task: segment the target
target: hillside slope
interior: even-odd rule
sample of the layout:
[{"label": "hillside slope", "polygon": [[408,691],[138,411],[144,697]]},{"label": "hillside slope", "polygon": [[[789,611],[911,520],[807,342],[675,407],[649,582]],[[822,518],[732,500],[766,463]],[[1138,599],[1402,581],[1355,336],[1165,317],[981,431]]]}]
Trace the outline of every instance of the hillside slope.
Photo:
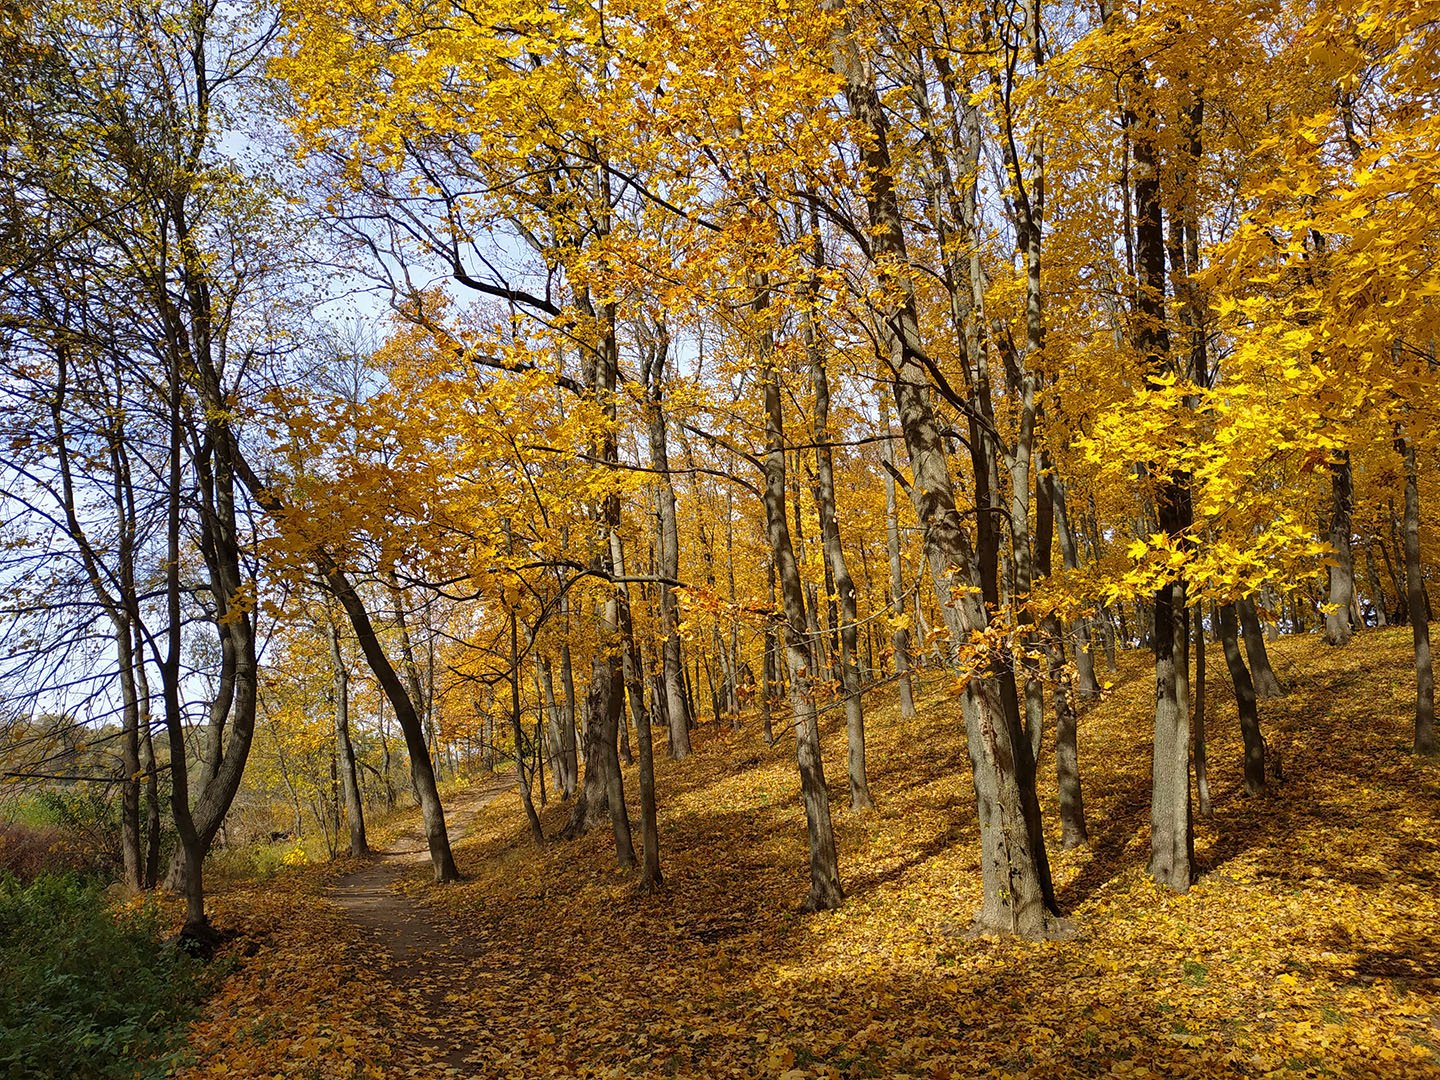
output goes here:
[{"label": "hillside slope", "polygon": [[[1146,654],[1123,655],[1112,689],[1081,721],[1080,747],[1092,846],[1059,853],[1051,750],[1042,756],[1042,797],[1060,903],[1077,928],[1073,940],[1034,944],[969,938],[964,931],[981,897],[972,792],[956,707],[941,676],[927,678],[918,719],[902,724],[885,690],[869,700],[871,785],[879,811],[859,817],[843,809],[843,724],[839,710],[826,712],[826,750],[847,904],[832,914],[799,916],[807,872],[792,740],[766,748],[756,731],[699,730],[694,758],[657,764],[665,893],[641,898],[615,864],[608,830],[535,850],[513,789],[477,811],[456,851],[466,883],[433,889],[418,868],[400,883],[453,949],[402,961],[356,931],[323,893],[335,870],[308,868],[220,899],[219,916],[258,937],[194,1033],[195,1075],[407,1075],[554,1076],[915,1077],[1105,1075],[1440,1076],[1440,765],[1409,755],[1412,684],[1406,631],[1370,631],[1344,650],[1328,650],[1314,637],[1278,641],[1271,655],[1289,696],[1260,704],[1267,739],[1283,760],[1284,779],[1264,796],[1245,798],[1240,785],[1240,742],[1229,682],[1213,674],[1208,700],[1214,820],[1197,824],[1201,879],[1185,897],[1162,892],[1146,878],[1150,670]],[[558,833],[567,809],[553,800],[541,813],[548,834]]]}]

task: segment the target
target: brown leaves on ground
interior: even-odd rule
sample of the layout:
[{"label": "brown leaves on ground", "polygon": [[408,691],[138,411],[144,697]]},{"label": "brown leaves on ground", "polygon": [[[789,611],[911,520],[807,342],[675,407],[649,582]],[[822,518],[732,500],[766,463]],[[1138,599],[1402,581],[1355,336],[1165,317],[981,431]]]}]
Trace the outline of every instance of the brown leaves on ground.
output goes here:
[{"label": "brown leaves on ground", "polygon": [[[918,1077],[1440,1075],[1440,930],[1434,918],[1440,860],[1440,766],[1408,754],[1411,683],[1407,631],[1378,631],[1332,651],[1308,637],[1271,646],[1288,698],[1261,703],[1268,742],[1282,755],[1285,779],[1259,798],[1242,795],[1239,736],[1228,682],[1212,680],[1209,701],[1213,821],[1198,823],[1197,854],[1204,875],[1186,896],[1161,891],[1147,880],[1150,675],[1145,654],[1124,655],[1114,690],[1081,720],[1081,747],[1092,847],[1059,853],[1051,752],[1040,764],[1058,893],[1079,934],[1072,940],[1036,944],[970,938],[965,932],[981,898],[972,794],[957,711],[939,675],[928,676],[920,717],[902,724],[884,690],[867,704],[876,812],[858,817],[843,809],[843,726],[837,709],[825,714],[832,797],[848,901],[833,914],[798,915],[806,884],[805,831],[790,743],[764,748],[754,722],[741,734],[702,729],[692,760],[659,763],[662,859],[669,886],[658,898],[637,896],[631,875],[615,871],[609,829],[535,850],[513,791],[478,812],[457,851],[466,883],[434,889],[416,869],[402,884],[455,947],[403,966],[365,942],[324,899],[316,870],[290,874],[285,888],[229,895],[219,904],[222,921],[244,912],[247,932],[269,927],[195,1029],[196,1075],[578,1077]],[[554,802],[542,813],[549,835],[559,831],[566,808]]]}]

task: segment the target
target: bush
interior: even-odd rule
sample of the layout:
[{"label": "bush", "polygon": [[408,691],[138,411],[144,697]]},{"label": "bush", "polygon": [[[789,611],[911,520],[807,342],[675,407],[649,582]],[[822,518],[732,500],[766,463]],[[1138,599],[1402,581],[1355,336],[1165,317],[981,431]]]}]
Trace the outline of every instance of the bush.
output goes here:
[{"label": "bush", "polygon": [[162,1077],[169,1069],[186,1019],[190,1017],[202,991],[202,965],[162,940],[159,911],[150,905],[115,915],[107,908],[101,885],[72,875],[45,874],[26,885],[11,875],[0,876],[0,1047],[0,1077]]},{"label": "bush", "polygon": [[88,853],[75,843],[71,835],[55,825],[33,825],[0,821],[0,873],[8,873],[22,882],[27,882],[44,873],[56,874],[69,872],[82,873],[94,871]]},{"label": "bush", "polygon": [[92,788],[66,787],[38,791],[4,806],[6,820],[0,820],[0,871],[8,871],[26,882],[42,872],[64,873],[73,871],[100,877],[116,877],[121,869],[119,800]]}]

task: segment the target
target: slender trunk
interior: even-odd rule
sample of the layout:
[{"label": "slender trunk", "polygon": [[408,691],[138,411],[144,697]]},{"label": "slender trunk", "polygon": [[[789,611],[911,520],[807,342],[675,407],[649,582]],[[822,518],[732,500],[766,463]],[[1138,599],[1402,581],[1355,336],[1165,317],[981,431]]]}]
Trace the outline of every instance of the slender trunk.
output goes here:
[{"label": "slender trunk", "polygon": [[[962,699],[981,829],[984,902],[976,922],[980,930],[1038,938],[1050,934],[1055,903],[1034,783],[1034,761],[1021,724],[1013,672],[1002,658],[987,658],[968,680]],[[969,588],[975,577],[975,557],[957,512],[944,442],[930,396],[930,380],[910,278],[901,273],[892,279],[900,291],[899,303],[886,314],[884,342],[893,380],[892,390],[911,465],[910,493],[922,528],[937,599],[955,644],[988,625],[984,604]],[[903,268],[909,265],[888,143],[888,126],[872,73],[851,38],[851,27],[841,24],[831,39],[835,71],[843,78],[849,111],[869,137],[861,153],[873,251],[877,257]]]},{"label": "slender trunk", "polygon": [[[520,656],[518,640],[518,619],[513,605],[509,611],[510,666],[509,679],[511,702],[512,735],[514,740],[516,777],[533,841],[538,846],[543,846],[545,841],[544,833],[533,802],[531,787],[531,775],[527,774],[525,761],[524,740],[521,717],[520,672]],[[509,533],[509,523],[506,521],[506,532]],[[539,749],[537,744],[536,755],[538,761]]]},{"label": "slender trunk", "polygon": [[350,838],[349,854],[353,857],[367,857],[369,852],[362,805],[356,772],[356,760],[349,731],[349,694],[348,671],[339,646],[338,633],[333,624],[327,622],[325,629],[331,655],[336,703],[335,721],[339,771]]},{"label": "slender trunk", "polygon": [[1352,634],[1350,610],[1354,594],[1354,562],[1351,541],[1351,519],[1353,507],[1353,481],[1349,451],[1342,451],[1330,469],[1332,494],[1330,532],[1330,540],[1333,551],[1333,563],[1327,568],[1329,593],[1327,606],[1331,609],[1325,614],[1325,639],[1327,644],[1339,646],[1348,643]]},{"label": "slender trunk", "polygon": [[[553,666],[549,659],[541,658],[537,653],[537,668],[542,679],[543,693],[547,711],[554,774],[564,800],[570,799],[575,794],[576,780],[574,727],[566,715],[566,711],[556,700],[554,687]],[[566,740],[568,724],[568,747]]]},{"label": "slender trunk", "polygon": [[774,701],[777,689],[774,684],[777,664],[777,648],[775,624],[777,603],[774,559],[766,559],[768,594],[768,606],[763,629],[762,646],[764,651],[762,667],[761,704],[761,715],[763,736],[767,745],[773,745],[775,741],[774,728]]},{"label": "slender trunk", "polygon": [[762,280],[757,290],[754,307],[757,320],[762,322],[760,345],[766,426],[765,484],[763,497],[771,555],[777,571],[786,624],[785,651],[788,663],[802,800],[806,814],[810,869],[810,888],[802,909],[809,911],[837,908],[843,897],[820,747],[820,738],[813,690],[815,663],[806,615],[805,597],[786,516],[786,469],[782,403],[769,320],[767,287]]},{"label": "slender trunk", "polygon": [[147,890],[154,890],[159,882],[162,837],[161,826],[161,801],[159,793],[158,770],[152,734],[151,696],[143,653],[143,646],[137,625],[133,655],[136,659],[135,669],[138,704],[138,717],[141,739],[141,765],[145,775],[146,815],[146,854],[144,868],[143,887]]},{"label": "slender trunk", "polygon": [[1206,736],[1206,642],[1202,609],[1198,604],[1194,611],[1195,682],[1192,731],[1194,768],[1199,814],[1202,819],[1211,819],[1212,811],[1208,775],[1208,764]]},{"label": "slender trunk", "polygon": [[434,771],[421,718],[408,691],[388,659],[371,623],[368,612],[344,571],[322,554],[316,557],[317,567],[346,612],[366,661],[389,702],[401,727],[410,761],[412,787],[419,801],[434,880],[438,883],[460,880],[450,845]]},{"label": "slender trunk", "polygon": [[[1071,639],[1078,684],[1078,697],[1082,700],[1094,700],[1100,696],[1100,689],[1095,672],[1093,647],[1091,641],[1090,620],[1082,614],[1071,626]],[[1057,477],[1053,486],[1053,505],[1056,533],[1066,571],[1074,571],[1079,569],[1079,550],[1075,534],[1072,529],[1068,511],[1066,485]]]},{"label": "slender trunk", "polygon": [[1244,784],[1246,793],[1252,795],[1261,794],[1265,789],[1266,779],[1265,768],[1266,748],[1259,726],[1256,691],[1240,651],[1237,629],[1237,608],[1235,604],[1221,605],[1219,613],[1222,646],[1234,689],[1244,746]]},{"label": "slender trunk", "polygon": [[[643,892],[655,892],[663,886],[659,857],[658,832],[651,720],[645,704],[645,677],[641,653],[636,644],[632,622],[629,585],[622,581],[615,588],[615,600],[621,645],[622,669],[636,731],[637,748],[639,753],[639,776],[642,846],[642,874],[640,887]],[[616,578],[625,578],[623,546],[618,530],[612,530],[610,536],[611,559]]]},{"label": "slender trunk", "polygon": [[121,785],[121,832],[124,881],[128,887],[138,890],[144,887],[144,872],[140,817],[142,767],[141,762],[139,704],[135,675],[134,637],[129,619],[116,620],[114,627],[122,705],[121,763],[124,774]]},{"label": "slender trunk", "polygon": [[[1056,719],[1056,765],[1063,848],[1067,850],[1083,845],[1088,839],[1078,758],[1077,716],[1065,662],[1063,625],[1052,611],[1043,618],[1041,628]],[[1037,526],[1035,532],[1035,558],[1037,575],[1043,579],[1049,577],[1052,571],[1054,524],[1063,514],[1063,493],[1047,458],[1042,454],[1037,482]]]},{"label": "slender trunk", "polygon": [[[1152,761],[1151,842],[1150,872],[1156,882],[1180,892],[1188,891],[1194,872],[1190,787],[1189,639],[1186,614],[1186,583],[1180,577],[1156,590],[1150,635],[1155,667],[1155,723]],[[1142,65],[1137,60],[1128,79],[1125,128],[1132,133],[1132,175],[1135,199],[1135,257],[1136,261],[1135,346],[1146,361],[1148,385],[1159,386],[1166,374],[1176,374],[1165,317],[1165,255],[1160,176],[1156,152],[1157,119],[1150,105],[1150,91]],[[1181,542],[1191,521],[1189,478],[1183,474],[1164,478],[1154,486],[1155,510],[1161,532]]]},{"label": "slender trunk", "polygon": [[662,578],[659,589],[661,651],[666,705],[668,753],[676,761],[687,756],[691,751],[683,682],[683,654],[679,629],[678,602],[671,583],[679,575],[678,532],[675,490],[669,464],[665,413],[662,401],[668,338],[662,326],[648,364],[646,411],[651,465],[659,477],[656,495],[659,524],[657,550],[657,576]]},{"label": "slender trunk", "polygon": [[[859,812],[875,807],[867,783],[865,730],[858,659],[858,611],[854,585],[844,553],[836,506],[830,424],[830,388],[825,356],[808,306],[802,322],[802,336],[806,348],[814,394],[814,436],[816,444],[817,476],[815,491],[823,547],[835,592],[839,598],[839,655],[847,737],[847,774],[852,811]],[[824,264],[816,217],[812,222],[815,269]]]},{"label": "slender trunk", "polygon": [[906,613],[904,580],[900,549],[895,473],[895,459],[891,431],[888,394],[882,392],[880,398],[880,427],[884,440],[881,445],[886,506],[886,528],[889,571],[891,620],[893,626],[892,641],[896,674],[899,684],[901,719],[910,719],[915,716],[914,689],[910,672],[910,633],[905,623]]},{"label": "slender trunk", "polygon": [[1418,472],[1414,443],[1397,429],[1395,446],[1402,459],[1404,471],[1404,507],[1403,532],[1408,611],[1414,646],[1417,693],[1416,700],[1414,749],[1417,754],[1433,755],[1440,749],[1437,745],[1434,710],[1434,685],[1427,608],[1423,582],[1419,530],[1420,514],[1418,484]]}]

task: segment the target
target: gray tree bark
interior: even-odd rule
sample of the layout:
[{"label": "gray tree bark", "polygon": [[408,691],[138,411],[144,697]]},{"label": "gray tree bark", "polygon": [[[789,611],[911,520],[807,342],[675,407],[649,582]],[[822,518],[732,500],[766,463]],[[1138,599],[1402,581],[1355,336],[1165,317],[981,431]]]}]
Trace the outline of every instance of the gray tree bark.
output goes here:
[{"label": "gray tree bark", "polygon": [[753,311],[760,322],[760,359],[766,423],[763,498],[771,556],[776,568],[785,619],[785,652],[790,674],[790,691],[802,801],[806,812],[811,885],[802,907],[806,911],[828,910],[840,906],[843,896],[822,759],[814,690],[816,671],[812,637],[807,623],[804,592],[790,536],[786,510],[786,471],[783,410],[769,322],[768,289],[763,279],[757,285]]},{"label": "gray tree bark", "polygon": [[1424,592],[1419,535],[1420,513],[1418,487],[1418,472],[1414,443],[1397,428],[1396,448],[1401,457],[1404,471],[1404,503],[1403,536],[1409,620],[1412,628],[1417,688],[1416,697],[1414,749],[1417,754],[1434,755],[1438,751],[1435,727],[1434,702],[1434,683],[1426,599]]},{"label": "gray tree bark", "polygon": [[335,722],[339,769],[345,810],[349,833],[349,854],[353,857],[367,857],[369,853],[362,802],[356,772],[356,760],[349,729],[349,688],[348,671],[340,647],[338,633],[327,612],[327,620],[323,630],[329,644],[333,671],[335,700]]}]

